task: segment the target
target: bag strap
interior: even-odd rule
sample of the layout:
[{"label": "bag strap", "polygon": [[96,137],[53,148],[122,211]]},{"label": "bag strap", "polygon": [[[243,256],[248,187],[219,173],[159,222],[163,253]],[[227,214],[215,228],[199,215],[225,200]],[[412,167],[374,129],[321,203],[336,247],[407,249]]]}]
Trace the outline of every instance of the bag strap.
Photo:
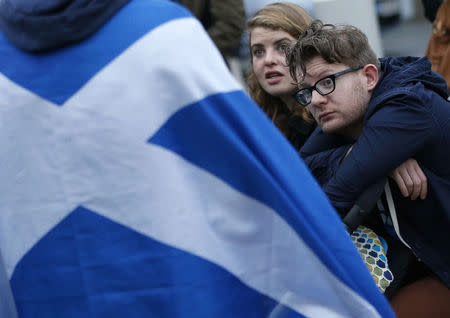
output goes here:
[{"label": "bag strap", "polygon": [[392,194],[390,188],[389,181],[386,181],[384,189],[388,206],[388,208],[392,222],[393,226],[398,237],[403,244],[410,249],[412,249],[411,248],[401,236],[398,222],[396,212],[395,203],[394,205]]}]

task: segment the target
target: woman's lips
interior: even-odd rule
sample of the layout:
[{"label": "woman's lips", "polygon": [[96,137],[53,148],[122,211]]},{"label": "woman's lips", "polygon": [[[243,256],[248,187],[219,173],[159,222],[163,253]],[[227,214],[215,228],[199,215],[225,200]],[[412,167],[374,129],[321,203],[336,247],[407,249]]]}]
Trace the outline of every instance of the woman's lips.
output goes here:
[{"label": "woman's lips", "polygon": [[268,83],[271,84],[275,84],[279,82],[282,78],[283,76],[284,75],[278,72],[268,72],[270,73],[266,73],[265,77]]}]

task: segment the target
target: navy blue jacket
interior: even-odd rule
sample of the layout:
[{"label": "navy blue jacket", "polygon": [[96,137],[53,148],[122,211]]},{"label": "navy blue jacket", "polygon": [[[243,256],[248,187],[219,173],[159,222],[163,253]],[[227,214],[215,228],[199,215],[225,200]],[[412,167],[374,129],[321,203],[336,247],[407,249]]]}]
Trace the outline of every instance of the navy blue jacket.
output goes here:
[{"label": "navy blue jacket", "polygon": [[[313,134],[301,150],[300,154],[320,183],[334,206],[340,211],[348,211],[365,188],[394,169],[409,158],[415,158],[428,178],[428,194],[426,200],[402,198],[396,186],[394,193],[401,233],[416,255],[440,276],[445,283],[450,287],[450,131],[450,104],[447,100],[448,90],[445,82],[441,76],[431,70],[431,64],[426,57],[420,58],[382,58],[382,76],[372,95],[364,120],[364,128],[358,139],[350,142],[342,137],[323,134],[320,129]],[[353,142],[353,149],[341,164],[344,154]]]},{"label": "navy blue jacket", "polygon": [[95,32],[99,28],[124,5],[130,0],[49,0],[42,1],[28,0],[4,0],[0,2],[0,29],[11,42],[18,47],[24,50],[34,52],[43,52],[79,42]]}]

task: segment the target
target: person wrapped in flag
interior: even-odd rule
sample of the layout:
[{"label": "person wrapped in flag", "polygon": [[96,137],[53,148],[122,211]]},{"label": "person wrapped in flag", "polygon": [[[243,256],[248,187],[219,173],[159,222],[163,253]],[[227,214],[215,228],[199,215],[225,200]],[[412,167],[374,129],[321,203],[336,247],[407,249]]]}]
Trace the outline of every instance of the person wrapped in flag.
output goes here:
[{"label": "person wrapped in flag", "polygon": [[1,317],[394,317],[389,305],[378,290],[335,211],[294,150],[260,109],[248,97],[230,73],[220,54],[198,21],[185,9],[171,1],[157,0],[60,0],[37,2],[22,0],[0,1],[0,96],[1,154],[0,273]]}]

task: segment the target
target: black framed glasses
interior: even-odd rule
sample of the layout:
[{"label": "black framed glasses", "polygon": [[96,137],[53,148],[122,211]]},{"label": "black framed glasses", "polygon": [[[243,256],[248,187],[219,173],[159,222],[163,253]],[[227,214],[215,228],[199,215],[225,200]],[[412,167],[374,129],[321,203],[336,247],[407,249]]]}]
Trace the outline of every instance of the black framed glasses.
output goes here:
[{"label": "black framed glasses", "polygon": [[320,79],[311,87],[302,88],[293,94],[294,99],[302,106],[307,106],[311,103],[313,90],[316,90],[320,95],[324,96],[329,94],[334,91],[336,86],[335,82],[336,78],[348,73],[362,69],[365,66],[360,66],[356,67],[352,67]]}]

